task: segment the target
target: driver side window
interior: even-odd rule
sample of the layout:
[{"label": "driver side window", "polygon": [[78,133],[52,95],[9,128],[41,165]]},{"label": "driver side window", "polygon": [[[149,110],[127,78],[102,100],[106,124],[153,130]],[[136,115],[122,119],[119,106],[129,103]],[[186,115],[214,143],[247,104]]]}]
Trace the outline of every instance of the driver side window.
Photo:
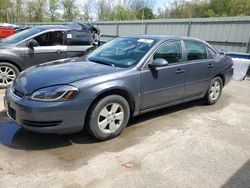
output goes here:
[{"label": "driver side window", "polygon": [[54,31],[56,32],[51,32],[45,33],[39,36],[33,39],[36,40],[38,42],[39,46],[50,46],[63,45],[63,32],[61,31]]},{"label": "driver side window", "polygon": [[158,48],[153,57],[153,59],[162,58],[166,60],[170,64],[177,63],[182,61],[182,57],[181,46],[180,41],[172,41],[164,44],[159,48]]}]

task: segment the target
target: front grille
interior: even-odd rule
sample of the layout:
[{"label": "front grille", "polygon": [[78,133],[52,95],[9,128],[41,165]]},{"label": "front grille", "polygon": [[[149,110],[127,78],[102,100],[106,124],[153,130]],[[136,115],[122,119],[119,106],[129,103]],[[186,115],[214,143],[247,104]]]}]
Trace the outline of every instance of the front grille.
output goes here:
[{"label": "front grille", "polygon": [[33,121],[23,120],[22,123],[27,126],[32,127],[53,127],[58,125],[62,123],[62,121],[55,121],[43,122]]}]

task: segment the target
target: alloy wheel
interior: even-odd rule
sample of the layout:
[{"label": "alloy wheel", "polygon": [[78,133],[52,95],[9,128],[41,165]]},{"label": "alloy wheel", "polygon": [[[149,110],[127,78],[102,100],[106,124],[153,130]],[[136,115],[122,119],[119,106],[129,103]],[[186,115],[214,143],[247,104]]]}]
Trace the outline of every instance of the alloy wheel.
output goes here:
[{"label": "alloy wheel", "polygon": [[101,110],[98,117],[98,125],[100,130],[105,133],[112,133],[116,131],[122,124],[124,120],[124,110],[122,106],[120,104],[116,103],[113,103],[109,104],[103,108]]},{"label": "alloy wheel", "polygon": [[0,67],[0,85],[3,86],[7,86],[12,82],[13,82],[16,77],[16,74],[14,69],[8,66],[3,65],[1,66]]},{"label": "alloy wheel", "polygon": [[219,81],[214,81],[211,87],[210,92],[210,98],[215,101],[216,100],[217,100],[220,95],[221,89],[221,85]]}]

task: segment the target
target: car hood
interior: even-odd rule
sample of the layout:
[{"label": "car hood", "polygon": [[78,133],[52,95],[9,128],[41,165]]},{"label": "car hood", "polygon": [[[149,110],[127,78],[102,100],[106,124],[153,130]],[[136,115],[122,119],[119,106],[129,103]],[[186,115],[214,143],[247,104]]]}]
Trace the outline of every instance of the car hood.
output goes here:
[{"label": "car hood", "polygon": [[69,84],[75,81],[103,75],[116,72],[124,70],[122,68],[114,67],[110,66],[87,61],[84,61],[80,58],[76,59],[71,59],[61,60],[53,62],[42,64],[28,69],[20,74],[13,84],[14,89],[20,93],[24,95],[29,95],[38,89],[54,85],[58,85]]}]

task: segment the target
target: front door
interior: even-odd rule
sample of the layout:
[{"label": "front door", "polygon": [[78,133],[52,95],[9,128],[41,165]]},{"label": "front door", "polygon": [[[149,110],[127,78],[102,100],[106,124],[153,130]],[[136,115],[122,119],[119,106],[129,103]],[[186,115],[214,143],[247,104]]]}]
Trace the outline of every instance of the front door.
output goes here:
[{"label": "front door", "polygon": [[180,41],[170,41],[161,45],[156,51],[153,55],[150,61],[152,61],[157,58],[162,58],[168,61],[169,64],[166,66],[151,70],[146,66],[142,71],[142,93],[141,110],[145,110],[150,108],[157,107],[163,105],[171,104],[181,102],[184,92],[185,79],[186,69],[186,64],[182,64],[182,49]]},{"label": "front door", "polygon": [[67,46],[64,45],[63,36],[64,33],[61,31],[53,31],[55,32],[50,32],[42,34],[40,36],[33,38],[38,42],[39,46],[31,48],[27,47],[26,49],[25,56],[25,61],[29,64],[27,65],[31,66],[43,63],[56,60],[66,58],[67,56],[66,49],[67,51]]}]

